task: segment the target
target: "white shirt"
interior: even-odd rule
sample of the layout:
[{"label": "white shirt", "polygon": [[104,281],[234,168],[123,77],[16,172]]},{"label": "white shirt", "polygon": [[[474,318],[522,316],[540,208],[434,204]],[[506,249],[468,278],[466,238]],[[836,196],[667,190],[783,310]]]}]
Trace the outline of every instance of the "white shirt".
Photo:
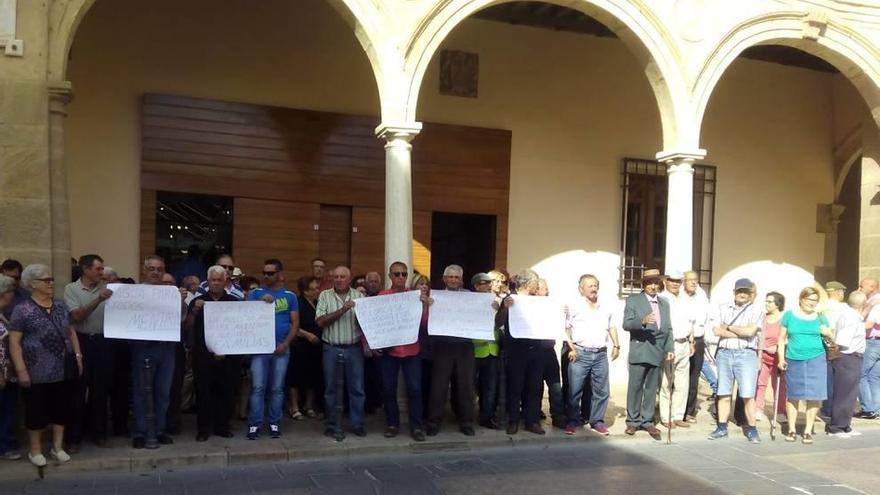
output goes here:
[{"label": "white shirt", "polygon": [[681,290],[678,296],[672,294],[671,292],[665,291],[658,295],[668,303],[670,310],[670,315],[673,338],[677,340],[688,338],[690,334],[691,324],[684,312],[680,302],[681,292],[685,291]]},{"label": "white shirt", "polygon": [[866,346],[866,341],[864,327],[864,321],[859,312],[846,305],[834,326],[835,332],[835,341],[840,347],[840,352],[844,354],[859,353],[864,353]]},{"label": "white shirt", "polygon": [[607,347],[609,338],[609,331],[613,326],[612,311],[599,303],[593,305],[586,298],[582,297],[569,304],[566,326],[570,333],[572,342],[579,346],[589,348],[596,348]]},{"label": "white shirt", "polygon": [[708,322],[709,312],[710,307],[708,298],[702,288],[697,286],[693,295],[689,295],[683,288],[680,291],[678,299],[678,306],[683,318],[687,320],[693,327],[693,333],[695,338],[704,337],[706,332],[706,326]]},{"label": "white shirt", "polygon": [[713,329],[723,324],[739,327],[757,326],[759,328],[754,335],[750,337],[724,337],[719,339],[718,348],[739,350],[746,349],[758,350],[760,338],[760,328],[763,323],[764,311],[757,305],[753,303],[747,303],[742,306],[736,306],[734,301],[720,306],[711,319],[711,326]]},{"label": "white shirt", "polygon": [[822,312],[828,321],[830,329],[836,328],[836,324],[839,319],[849,307],[847,304],[839,301],[828,301],[825,308]]}]

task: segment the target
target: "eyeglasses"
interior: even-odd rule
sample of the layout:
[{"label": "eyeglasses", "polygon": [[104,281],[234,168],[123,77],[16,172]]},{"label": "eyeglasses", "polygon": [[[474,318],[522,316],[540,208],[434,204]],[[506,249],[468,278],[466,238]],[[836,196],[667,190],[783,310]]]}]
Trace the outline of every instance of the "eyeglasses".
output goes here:
[{"label": "eyeglasses", "polygon": [[265,278],[266,277],[270,277],[274,276],[279,272],[275,271],[264,271],[262,272]]},{"label": "eyeglasses", "polygon": [[391,272],[390,275],[396,277],[404,277],[408,276],[408,272],[404,271],[402,272]]},{"label": "eyeglasses", "polygon": [[54,283],[55,279],[52,277],[47,277],[45,278],[35,278],[34,280],[43,282],[48,284],[50,283]]}]

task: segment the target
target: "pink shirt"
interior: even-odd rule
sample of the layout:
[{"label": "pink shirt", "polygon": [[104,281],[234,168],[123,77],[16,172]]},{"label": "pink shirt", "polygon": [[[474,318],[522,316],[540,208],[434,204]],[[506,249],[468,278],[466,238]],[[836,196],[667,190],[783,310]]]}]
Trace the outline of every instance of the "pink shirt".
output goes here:
[{"label": "pink shirt", "polygon": [[762,350],[764,350],[777,345],[780,331],[780,326],[781,318],[775,323],[770,323],[765,315],[765,317],[761,329],[763,340]]}]

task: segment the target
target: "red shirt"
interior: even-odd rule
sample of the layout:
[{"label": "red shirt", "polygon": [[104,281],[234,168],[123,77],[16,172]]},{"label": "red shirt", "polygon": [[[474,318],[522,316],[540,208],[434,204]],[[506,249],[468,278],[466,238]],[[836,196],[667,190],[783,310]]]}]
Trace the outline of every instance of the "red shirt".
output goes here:
[{"label": "red shirt", "polygon": [[[394,357],[403,358],[415,356],[419,354],[420,350],[420,346],[418,340],[412,344],[391,347],[383,350],[386,354]],[[408,290],[399,291],[389,288],[381,291],[376,295],[387,295]]]}]

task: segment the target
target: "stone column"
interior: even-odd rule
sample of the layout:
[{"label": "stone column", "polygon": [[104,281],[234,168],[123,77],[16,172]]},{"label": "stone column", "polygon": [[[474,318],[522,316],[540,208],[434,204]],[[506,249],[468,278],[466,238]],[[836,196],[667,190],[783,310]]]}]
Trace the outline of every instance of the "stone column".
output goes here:
[{"label": "stone column", "polygon": [[49,85],[49,174],[51,233],[51,253],[52,269],[56,291],[62,293],[66,284],[70,282],[71,271],[70,222],[68,203],[66,169],[64,158],[64,128],[68,105],[72,98],[71,84],[66,81]]},{"label": "stone column", "polygon": [[385,262],[384,271],[392,262],[399,261],[404,262],[412,271],[412,241],[413,237],[412,214],[412,205],[411,140],[421,131],[421,124],[414,122],[401,125],[380,125],[376,131],[378,136],[386,141],[385,206]]},{"label": "stone column", "polygon": [[880,275],[880,131],[877,124],[869,119],[863,127],[863,148],[861,178],[861,206],[859,260],[859,278],[871,277],[876,278]]},{"label": "stone column", "polygon": [[705,154],[695,153],[659,153],[657,159],[667,165],[668,187],[665,256],[665,268],[667,272],[674,270],[687,271],[692,269],[693,261],[693,162],[702,158]]}]

